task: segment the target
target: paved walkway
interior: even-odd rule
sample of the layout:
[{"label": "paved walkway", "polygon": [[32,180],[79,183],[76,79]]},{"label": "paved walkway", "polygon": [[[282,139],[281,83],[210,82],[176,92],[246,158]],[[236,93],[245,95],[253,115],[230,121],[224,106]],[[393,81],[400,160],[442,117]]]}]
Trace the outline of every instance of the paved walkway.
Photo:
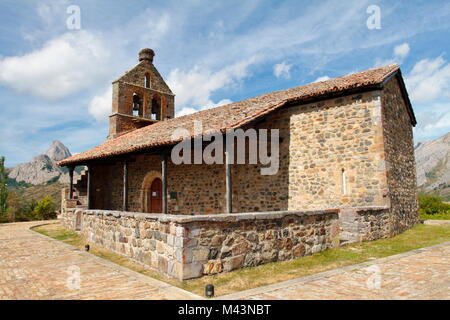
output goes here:
[{"label": "paved walkway", "polygon": [[318,274],[241,292],[220,297],[220,299],[243,299],[247,300],[278,299],[306,300],[313,299],[406,299],[450,299],[450,242],[442,244],[360,264],[329,271]]},{"label": "paved walkway", "polygon": [[87,253],[77,250],[70,246],[35,233],[28,228],[39,223],[33,222],[26,223],[0,224],[0,299],[198,299],[199,297],[188,292],[114,264]]},{"label": "paved walkway", "polygon": [[426,220],[425,219],[424,224],[429,225],[446,225],[450,224],[450,220]]},{"label": "paved walkway", "polygon": [[[36,222],[0,224],[0,299],[201,299],[201,297],[122,267],[82,251],[77,250],[59,241],[53,240],[29,230]],[[249,290],[221,297],[220,299],[381,299],[450,299],[450,242],[439,245],[322,273],[277,284]]]}]

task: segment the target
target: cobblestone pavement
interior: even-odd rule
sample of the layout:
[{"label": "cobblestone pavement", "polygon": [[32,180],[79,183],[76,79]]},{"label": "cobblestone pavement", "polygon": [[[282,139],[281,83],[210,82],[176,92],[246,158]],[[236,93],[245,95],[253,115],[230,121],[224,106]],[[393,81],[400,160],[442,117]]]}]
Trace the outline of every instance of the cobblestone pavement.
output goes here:
[{"label": "cobblestone pavement", "polygon": [[[200,297],[155,279],[145,276],[69,246],[30,231],[30,227],[39,223],[33,222],[0,225],[0,299],[202,299]],[[276,284],[223,296],[220,299],[356,299],[450,299],[450,242],[356,265],[350,266]],[[80,278],[75,277],[79,270]]]},{"label": "cobblestone pavement", "polygon": [[339,269],[263,287],[240,292],[220,297],[220,299],[247,299],[251,300],[270,299],[295,299],[299,300],[318,299],[411,299],[450,299],[450,242],[397,255]]},{"label": "cobblestone pavement", "polygon": [[[119,266],[84,252],[75,249],[58,241],[50,239],[35,233],[28,228],[40,223],[34,222],[0,224],[0,299],[199,299],[200,297],[175,287]],[[80,277],[76,277],[79,271]]]},{"label": "cobblestone pavement", "polygon": [[429,225],[445,225],[450,224],[450,220],[426,220],[425,219],[424,224]]}]

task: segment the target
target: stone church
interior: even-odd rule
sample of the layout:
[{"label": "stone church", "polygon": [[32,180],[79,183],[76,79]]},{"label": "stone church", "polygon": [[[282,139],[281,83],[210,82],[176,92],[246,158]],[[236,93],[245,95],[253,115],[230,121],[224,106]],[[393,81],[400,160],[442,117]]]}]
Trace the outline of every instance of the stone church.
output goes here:
[{"label": "stone church", "polygon": [[[68,167],[71,177],[77,165],[86,167],[80,178],[63,191],[60,219],[63,225],[78,231],[89,242],[119,253],[169,276],[183,280],[271,262],[293,259],[347,243],[391,237],[406,230],[418,222],[415,165],[412,129],[416,121],[399,66],[392,65],[364,71],[337,78],[258,96],[245,100],[175,118],[175,96],[153,64],[154,50],[144,49],[139,52],[139,64],[112,83],[112,111],[109,117],[109,137],[103,144],[59,162],[60,166]],[[171,151],[179,142],[199,139],[195,132],[195,122],[201,122],[203,132],[225,135],[235,129],[279,129],[279,169],[275,174],[261,175],[262,164],[236,164],[228,160],[222,163],[176,164],[171,158]],[[174,131],[181,128],[188,132],[187,136],[174,139]],[[201,141],[201,148],[207,148],[209,142]]]}]

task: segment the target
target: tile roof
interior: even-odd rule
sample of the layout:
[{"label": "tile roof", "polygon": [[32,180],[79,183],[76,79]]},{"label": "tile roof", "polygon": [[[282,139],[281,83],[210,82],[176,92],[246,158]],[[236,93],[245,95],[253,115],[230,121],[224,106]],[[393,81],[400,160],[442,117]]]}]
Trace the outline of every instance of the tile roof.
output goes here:
[{"label": "tile roof", "polygon": [[194,121],[202,121],[203,131],[223,132],[240,127],[255,119],[283,106],[288,103],[299,102],[299,103],[314,99],[341,93],[356,91],[362,89],[371,88],[381,84],[400,70],[396,64],[383,67],[372,69],[329,80],[280,91],[269,93],[234,103],[159,122],[127,133],[106,141],[100,145],[89,150],[75,155],[59,162],[59,166],[82,164],[86,161],[110,157],[166,145],[173,145],[182,139],[173,139],[172,135],[177,128],[187,129],[193,137]]}]

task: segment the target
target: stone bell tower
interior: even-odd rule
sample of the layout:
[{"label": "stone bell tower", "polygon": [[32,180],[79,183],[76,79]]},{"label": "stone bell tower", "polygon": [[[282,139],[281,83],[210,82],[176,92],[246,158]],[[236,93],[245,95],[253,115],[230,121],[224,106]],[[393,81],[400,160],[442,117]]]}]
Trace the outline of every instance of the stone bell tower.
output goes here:
[{"label": "stone bell tower", "polygon": [[128,71],[121,77],[112,83],[113,87],[112,94],[112,113],[109,119],[109,139],[142,127],[147,126],[159,121],[163,121],[174,117],[174,95],[161,76],[153,64],[153,59],[155,55],[154,50],[146,48],[139,51],[139,63],[132,69]]}]

